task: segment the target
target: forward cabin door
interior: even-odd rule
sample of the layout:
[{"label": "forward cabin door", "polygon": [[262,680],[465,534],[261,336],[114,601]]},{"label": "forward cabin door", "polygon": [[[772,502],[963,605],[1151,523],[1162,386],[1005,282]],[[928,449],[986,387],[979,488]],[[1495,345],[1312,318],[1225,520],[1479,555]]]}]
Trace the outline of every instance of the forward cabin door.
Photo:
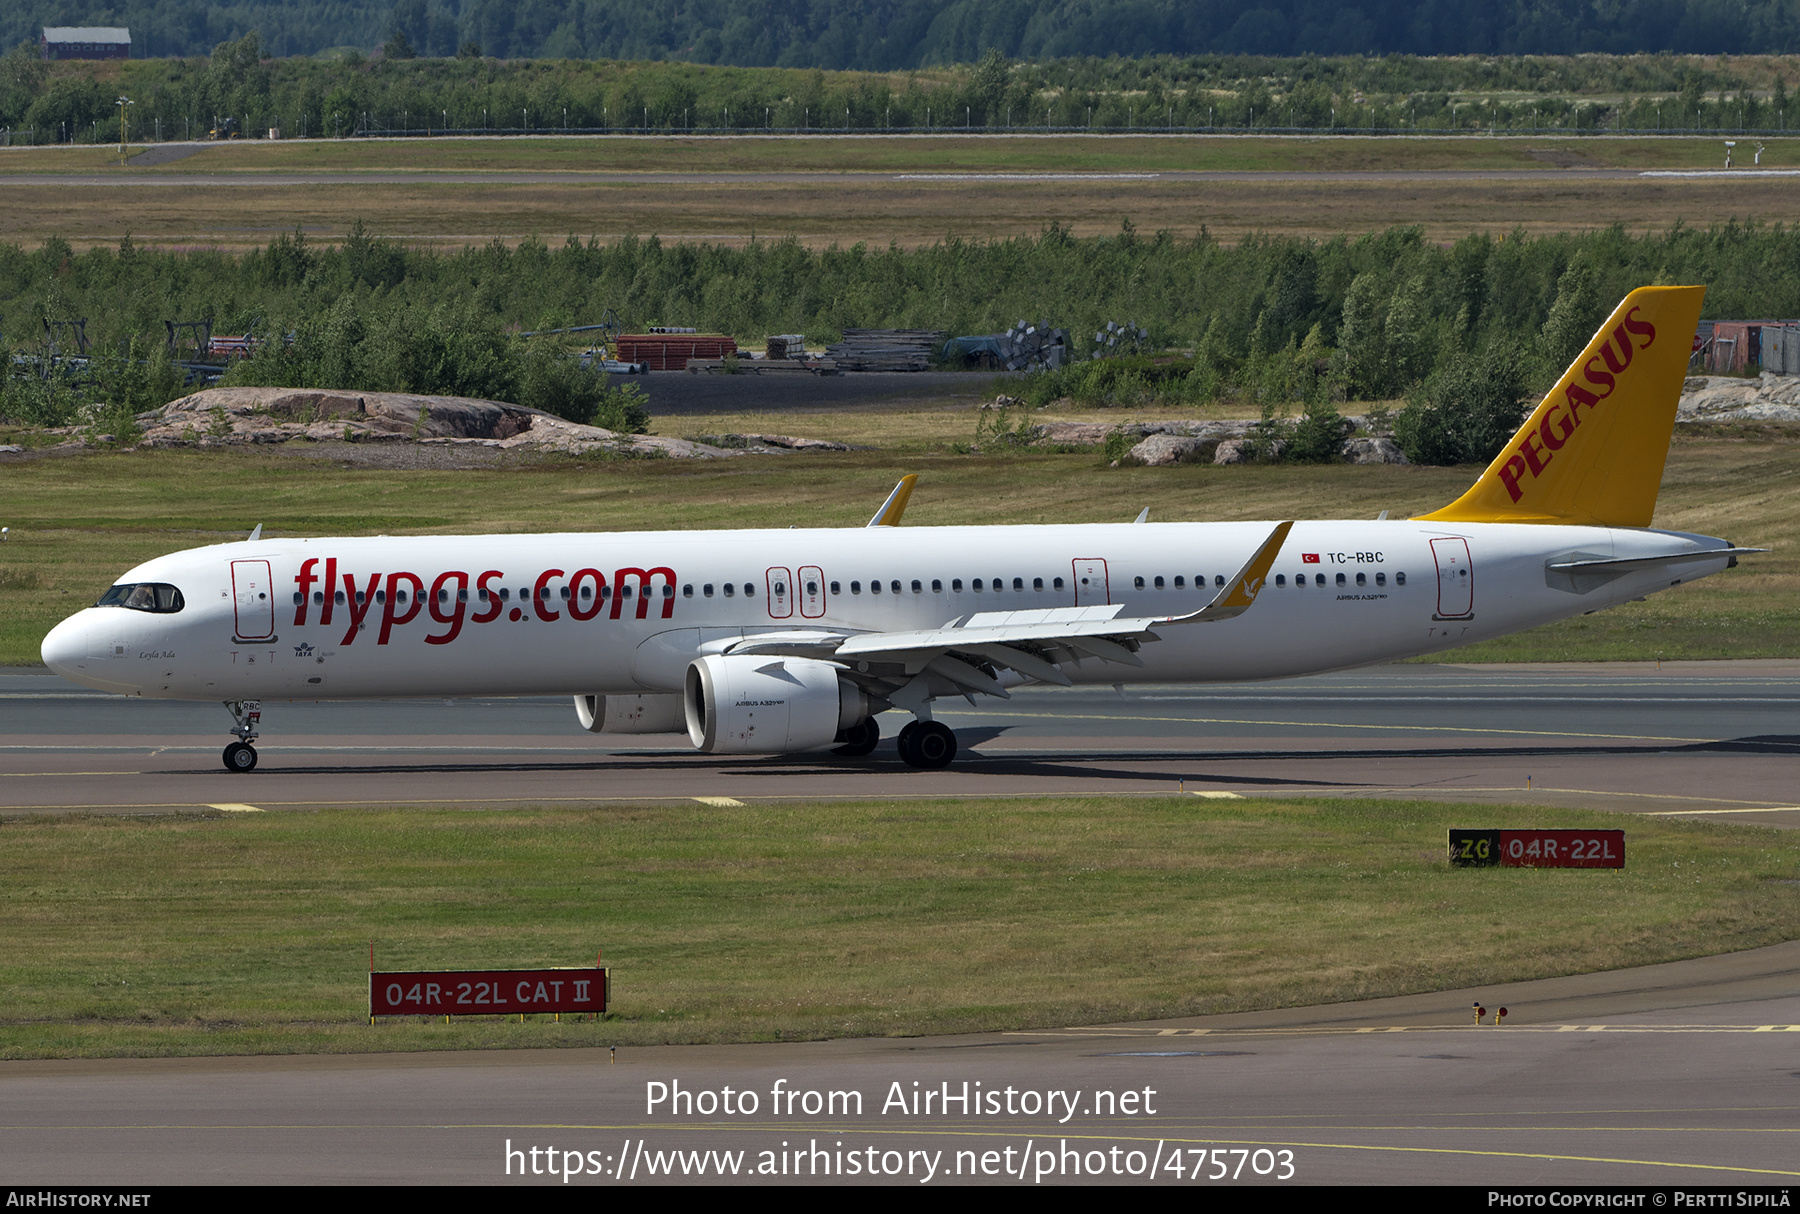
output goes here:
[{"label": "forward cabin door", "polygon": [[766,600],[770,619],[786,619],[791,617],[793,612],[793,589],[791,572],[785,567],[771,567],[766,570]]},{"label": "forward cabin door", "polygon": [[241,640],[270,640],[274,638],[274,603],[272,595],[272,581],[269,562],[265,560],[239,560],[231,563],[235,610],[236,637]]},{"label": "forward cabin door", "polygon": [[1105,605],[1110,603],[1107,564],[1104,559],[1092,558],[1078,558],[1072,562],[1073,581],[1076,606]]},{"label": "forward cabin door", "polygon": [[1438,576],[1438,602],[1437,617],[1441,619],[1468,618],[1473,614],[1473,587],[1472,562],[1466,539],[1460,538],[1435,538],[1431,543]]},{"label": "forward cabin door", "polygon": [[798,570],[799,580],[798,594],[801,614],[804,618],[814,619],[822,617],[825,613],[826,598],[822,570],[818,567],[802,567]]}]

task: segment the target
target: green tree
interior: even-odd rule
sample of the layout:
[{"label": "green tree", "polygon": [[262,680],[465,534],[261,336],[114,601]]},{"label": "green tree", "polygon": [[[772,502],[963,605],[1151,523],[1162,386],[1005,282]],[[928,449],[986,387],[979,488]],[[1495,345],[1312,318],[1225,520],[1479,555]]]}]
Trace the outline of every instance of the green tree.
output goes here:
[{"label": "green tree", "polygon": [[1508,341],[1493,341],[1476,358],[1458,353],[1441,366],[1409,396],[1407,404],[1394,419],[1394,437],[1409,460],[1417,464],[1450,465],[1491,461],[1521,425],[1526,412],[1526,396],[1520,352]]}]

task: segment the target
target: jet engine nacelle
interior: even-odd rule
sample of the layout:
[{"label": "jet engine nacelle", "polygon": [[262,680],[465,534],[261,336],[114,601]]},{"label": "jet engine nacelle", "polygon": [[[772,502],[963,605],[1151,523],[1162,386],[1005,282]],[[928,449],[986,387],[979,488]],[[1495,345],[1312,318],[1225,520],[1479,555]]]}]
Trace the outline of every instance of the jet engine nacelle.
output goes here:
[{"label": "jet engine nacelle", "polygon": [[681,733],[686,728],[683,707],[683,696],[676,694],[628,694],[624,695],[589,695],[573,697],[578,719],[583,728],[593,733],[632,734],[656,734]]},{"label": "jet engine nacelle", "polygon": [[690,662],[685,679],[684,705],[687,731],[696,748],[709,753],[788,753],[832,745],[841,732],[873,715],[868,695],[831,663],[790,657],[709,655]]}]

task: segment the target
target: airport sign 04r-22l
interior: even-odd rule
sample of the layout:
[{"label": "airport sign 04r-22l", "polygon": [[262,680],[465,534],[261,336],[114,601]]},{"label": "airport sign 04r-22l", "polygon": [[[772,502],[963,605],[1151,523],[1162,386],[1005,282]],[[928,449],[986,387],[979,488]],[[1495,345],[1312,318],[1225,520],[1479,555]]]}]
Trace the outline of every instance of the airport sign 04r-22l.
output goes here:
[{"label": "airport sign 04r-22l", "polygon": [[1451,828],[1448,833],[1448,856],[1453,867],[1520,867],[1623,868],[1625,864],[1624,830],[1571,830],[1567,829],[1495,830]]},{"label": "airport sign 04r-22l", "polygon": [[370,972],[369,1016],[522,1014],[529,1013],[605,1013],[609,970],[603,967],[509,970],[385,972]]}]

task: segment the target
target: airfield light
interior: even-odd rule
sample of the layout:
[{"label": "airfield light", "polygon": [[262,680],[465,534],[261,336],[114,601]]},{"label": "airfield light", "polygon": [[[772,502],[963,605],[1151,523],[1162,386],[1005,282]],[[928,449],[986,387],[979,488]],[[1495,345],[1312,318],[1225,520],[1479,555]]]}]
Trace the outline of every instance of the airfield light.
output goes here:
[{"label": "airfield light", "polygon": [[1475,1002],[1472,1007],[1477,1025],[1481,1024],[1486,1013],[1486,1009],[1479,1002]]},{"label": "airfield light", "polygon": [[1494,1022],[1495,1026],[1499,1026],[1508,1014],[1508,1008],[1502,1007],[1497,1010]]}]

